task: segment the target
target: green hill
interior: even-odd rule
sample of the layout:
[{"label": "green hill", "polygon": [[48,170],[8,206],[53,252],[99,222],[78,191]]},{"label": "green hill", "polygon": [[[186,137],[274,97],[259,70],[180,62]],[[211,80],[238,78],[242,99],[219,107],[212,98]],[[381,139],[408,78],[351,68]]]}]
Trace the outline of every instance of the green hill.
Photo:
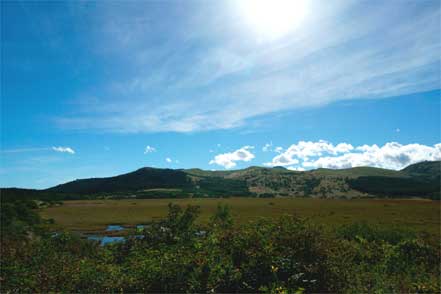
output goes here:
[{"label": "green hill", "polygon": [[321,176],[349,177],[372,176],[384,176],[397,177],[402,176],[401,172],[399,171],[385,169],[373,167],[353,167],[355,168],[341,169],[336,170],[334,169],[328,169],[322,168],[311,171],[313,174]]},{"label": "green hill", "polygon": [[103,178],[96,178],[76,180],[47,189],[47,191],[77,194],[91,194],[100,193],[127,192],[155,188],[185,188],[190,187],[191,183],[188,178],[185,172],[180,170],[166,169],[159,169],[146,167],[137,170],[133,172],[113,177]]},{"label": "green hill", "polygon": [[129,173],[112,177],[83,179],[61,184],[45,190],[30,190],[13,188],[1,189],[2,199],[11,198],[52,199],[117,198],[135,197],[140,198],[165,198],[252,196],[261,197],[310,197],[333,198],[376,197],[423,197],[435,199],[440,199],[440,161],[435,162],[423,162],[411,165],[400,171],[369,167],[359,167],[336,170],[323,168],[304,172],[288,170],[282,167],[269,168],[255,166],[240,170],[218,171],[210,171],[198,169],[162,169],[145,167]]},{"label": "green hill", "polygon": [[440,176],[441,166],[441,161],[425,161],[419,163],[410,165],[402,170],[401,172],[405,174],[410,176],[431,177],[438,177]]},{"label": "green hill", "polygon": [[348,181],[349,186],[356,190],[378,196],[399,197],[413,197],[411,196],[424,197],[434,199],[440,199],[441,189],[441,176],[440,178],[441,165],[440,161],[428,161],[410,165],[399,172],[400,177],[392,177],[375,175],[371,176],[362,176]]}]

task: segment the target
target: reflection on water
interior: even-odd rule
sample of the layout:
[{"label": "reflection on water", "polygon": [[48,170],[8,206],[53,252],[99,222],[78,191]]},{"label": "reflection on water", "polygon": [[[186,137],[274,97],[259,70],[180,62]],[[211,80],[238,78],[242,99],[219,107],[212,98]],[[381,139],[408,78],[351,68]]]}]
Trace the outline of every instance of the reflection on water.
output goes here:
[{"label": "reflection on water", "polygon": [[[87,237],[88,240],[96,241],[100,243],[101,247],[108,244],[125,242],[126,241],[126,237],[120,236],[110,236],[96,235],[92,235]],[[126,229],[125,227],[118,225],[108,225],[105,231],[107,232],[116,231],[121,231]],[[137,225],[136,228],[137,231],[140,232],[143,230],[144,226],[142,225]],[[142,235],[136,235],[135,238],[140,238],[145,237]]]},{"label": "reflection on water", "polygon": [[[146,225],[136,225],[136,232],[139,234],[128,236],[129,237],[117,236],[111,236],[95,235],[91,235],[86,238],[89,240],[99,242],[101,246],[107,245],[108,244],[125,242],[128,238],[133,238],[140,239],[144,238],[144,234],[143,236],[142,233],[146,227]],[[122,226],[118,225],[108,225],[106,229],[106,231],[119,231],[127,229]],[[203,230],[195,231],[195,235],[198,237],[205,237],[207,233],[207,232]],[[163,227],[161,227],[161,231],[166,231],[167,228]]]},{"label": "reflection on water", "polygon": [[126,229],[122,226],[118,225],[108,225],[106,229],[106,231],[120,231]]},{"label": "reflection on water", "polygon": [[123,242],[125,241],[125,237],[121,237],[105,236],[98,236],[94,235],[96,236],[90,236],[86,238],[89,240],[100,242],[100,245],[103,246],[108,244],[115,243]]}]

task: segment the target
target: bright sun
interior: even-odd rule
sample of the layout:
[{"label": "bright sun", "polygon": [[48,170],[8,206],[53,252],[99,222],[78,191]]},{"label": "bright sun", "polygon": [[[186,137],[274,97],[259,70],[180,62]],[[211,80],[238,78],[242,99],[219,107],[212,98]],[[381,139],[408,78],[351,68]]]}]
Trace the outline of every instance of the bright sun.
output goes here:
[{"label": "bright sun", "polygon": [[304,20],[308,12],[307,0],[247,0],[243,1],[237,1],[238,4],[245,21],[256,33],[260,37],[273,40],[282,37],[298,28]]}]

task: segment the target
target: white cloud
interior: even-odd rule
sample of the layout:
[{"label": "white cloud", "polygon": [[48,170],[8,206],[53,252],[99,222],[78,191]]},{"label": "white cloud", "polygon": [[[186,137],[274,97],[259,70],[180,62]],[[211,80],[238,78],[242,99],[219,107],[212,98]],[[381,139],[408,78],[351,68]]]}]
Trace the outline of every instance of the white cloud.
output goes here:
[{"label": "white cloud", "polygon": [[[335,169],[348,168],[359,166],[368,166],[399,170],[411,164],[423,161],[441,160],[441,143],[430,146],[419,144],[409,144],[405,145],[395,142],[389,142],[380,147],[376,144],[372,145],[364,145],[353,148],[351,144],[341,143],[335,146],[324,141],[314,142],[302,142],[292,145],[283,153],[273,158],[272,162],[264,164],[270,166],[289,166],[289,169],[295,169],[304,168],[308,169],[315,168],[333,168]],[[291,166],[296,164],[299,166]]]},{"label": "white cloud", "polygon": [[281,153],[283,150],[283,148],[279,146],[277,147],[273,150],[277,153]]},{"label": "white cloud", "polygon": [[19,148],[15,149],[1,150],[0,153],[26,153],[30,152],[47,151],[52,150],[57,152],[66,153],[75,154],[75,152],[72,148],[68,147],[54,146],[53,147],[29,148]]},{"label": "white cloud", "polygon": [[273,145],[271,141],[270,143],[266,143],[262,148],[263,153],[264,152],[267,152],[272,151],[272,145]]},{"label": "white cloud", "polygon": [[57,152],[59,152],[66,153],[75,154],[75,152],[72,148],[68,147],[64,147],[58,146],[60,147],[52,147],[52,151],[53,150]]},{"label": "white cloud", "polygon": [[172,159],[167,157],[165,160],[166,162],[171,163],[172,161]]},{"label": "white cloud", "polygon": [[145,154],[156,152],[156,148],[155,148],[151,146],[147,145],[145,148],[144,153]]},{"label": "white cloud", "polygon": [[233,152],[221,154],[216,155],[209,163],[210,164],[216,164],[222,166],[227,169],[235,167],[237,161],[243,161],[247,162],[252,160],[256,156],[250,151],[255,147],[251,146],[243,146],[243,147]]},{"label": "white cloud", "polygon": [[[140,8],[145,4],[108,5],[81,17],[94,17],[85,21],[93,25],[85,37],[94,41],[90,50],[102,55],[114,66],[124,65],[125,71],[112,75],[92,90],[84,90],[72,115],[58,118],[57,122],[61,127],[77,129],[97,129],[115,132],[191,132],[239,127],[263,115],[307,107],[317,107],[341,100],[390,97],[439,89],[440,71],[440,9],[436,0],[421,6],[417,2],[404,4],[399,1],[387,1],[380,6],[363,1],[342,1],[337,4],[310,1],[312,6],[319,6],[300,30],[273,43],[262,44],[245,30],[239,18],[221,1],[215,5],[198,5],[188,20],[184,15],[172,16],[175,21],[170,27],[154,15],[148,15],[148,7]],[[158,32],[167,37],[167,42],[156,42]],[[201,42],[209,46],[199,46]]]},{"label": "white cloud", "polygon": [[354,147],[350,144],[345,143],[341,143],[335,146],[333,144],[323,140],[317,142],[305,141],[300,141],[296,144],[291,145],[287,150],[281,153],[273,158],[272,162],[265,163],[266,166],[287,166],[297,164],[299,163],[299,159],[304,160],[308,160],[309,157],[313,157],[320,156],[324,154],[331,154],[335,155],[341,153],[346,153],[352,150]]}]

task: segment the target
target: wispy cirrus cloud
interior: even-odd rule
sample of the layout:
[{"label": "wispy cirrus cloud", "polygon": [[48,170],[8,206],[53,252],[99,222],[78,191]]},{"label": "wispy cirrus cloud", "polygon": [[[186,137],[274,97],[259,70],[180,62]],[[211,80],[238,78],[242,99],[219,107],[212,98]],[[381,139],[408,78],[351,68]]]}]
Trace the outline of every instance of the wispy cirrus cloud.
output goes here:
[{"label": "wispy cirrus cloud", "polygon": [[54,146],[52,147],[48,147],[28,148],[21,148],[11,149],[1,150],[0,153],[27,153],[34,152],[47,151],[51,150],[57,152],[66,153],[75,154],[75,151],[70,147]]},{"label": "wispy cirrus cloud", "polygon": [[440,17],[439,3],[433,2],[402,3],[395,1],[385,3],[343,2],[329,4],[317,1],[309,1],[314,12],[301,28],[286,37],[270,43],[262,43],[246,30],[235,10],[234,2],[201,5],[195,6],[193,15],[180,14],[174,10],[168,11],[176,22],[162,23],[153,12],[160,8],[153,5],[147,9],[139,9],[138,5],[108,5],[98,12],[104,17],[95,19],[89,37],[98,53],[108,58],[114,67],[124,63],[124,71],[108,77],[94,89],[84,90],[78,102],[76,113],[71,116],[66,115],[55,119],[60,127],[74,129],[95,129],[113,132],[191,132],[240,127],[262,115],[308,107],[317,107],[341,100],[373,98],[381,98],[439,89],[440,71],[439,67],[441,46],[439,21]]},{"label": "wispy cirrus cloud", "polygon": [[47,147],[44,147],[40,148],[21,148],[11,149],[1,150],[0,152],[3,153],[25,153],[29,152],[44,151],[49,150],[51,149]]},{"label": "wispy cirrus cloud", "polygon": [[56,146],[52,147],[52,151],[53,150],[57,152],[73,154],[75,154],[75,151],[70,147],[63,147],[61,146],[55,147]]}]

